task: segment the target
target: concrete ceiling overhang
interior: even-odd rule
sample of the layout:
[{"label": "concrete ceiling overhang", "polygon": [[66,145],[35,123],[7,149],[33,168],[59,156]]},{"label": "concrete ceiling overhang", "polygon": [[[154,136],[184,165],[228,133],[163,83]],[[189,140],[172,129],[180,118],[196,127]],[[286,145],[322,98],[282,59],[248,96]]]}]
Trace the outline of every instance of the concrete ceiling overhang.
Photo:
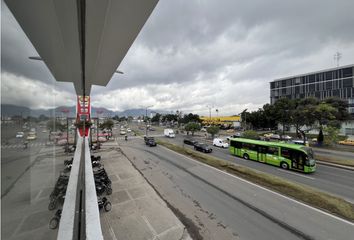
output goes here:
[{"label": "concrete ceiling overhang", "polygon": [[[126,54],[159,0],[25,0],[4,0],[27,36],[57,81],[66,82],[73,82],[77,95],[89,95],[92,85],[106,86]],[[83,16],[80,11],[85,13]]]}]

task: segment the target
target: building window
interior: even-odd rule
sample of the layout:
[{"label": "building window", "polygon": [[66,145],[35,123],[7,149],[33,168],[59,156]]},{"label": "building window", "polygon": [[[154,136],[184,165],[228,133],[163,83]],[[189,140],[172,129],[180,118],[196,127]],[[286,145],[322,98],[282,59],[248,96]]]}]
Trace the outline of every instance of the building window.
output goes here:
[{"label": "building window", "polygon": [[332,78],[332,71],[329,71],[325,73],[325,80],[331,80]]},{"label": "building window", "polygon": [[332,89],[332,81],[328,81],[327,83],[326,81],[325,87],[326,85],[326,90],[328,90]]},{"label": "building window", "polygon": [[349,68],[344,68],[343,71],[343,78],[349,77],[353,76],[353,68],[351,67]]},{"label": "building window", "polygon": [[343,79],[343,87],[353,87],[353,78],[348,78],[350,79]]},{"label": "building window", "polygon": [[313,74],[314,75],[310,75],[309,78],[309,83],[311,83],[315,82],[315,75]]},{"label": "building window", "polygon": [[309,90],[310,92],[315,91],[315,84],[310,84],[309,86]]}]

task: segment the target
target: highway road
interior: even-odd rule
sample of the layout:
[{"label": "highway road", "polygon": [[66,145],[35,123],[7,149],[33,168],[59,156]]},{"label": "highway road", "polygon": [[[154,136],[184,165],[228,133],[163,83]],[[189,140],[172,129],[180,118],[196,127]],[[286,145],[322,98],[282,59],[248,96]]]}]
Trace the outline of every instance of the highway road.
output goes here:
[{"label": "highway road", "polygon": [[[236,157],[229,153],[228,149],[224,149],[216,147],[213,147],[213,151],[212,155],[221,159],[227,160],[244,166],[250,167],[254,169],[284,178],[293,181],[317,188],[323,191],[336,195],[354,203],[354,171],[343,169],[333,167],[324,165],[317,164],[317,169],[315,173],[309,174],[301,173],[293,171],[286,170],[257,162],[250,160],[246,160],[242,158]],[[170,141],[176,144],[183,145],[183,136],[179,136],[174,139],[162,139],[165,140]],[[185,147],[193,147],[185,145]]]},{"label": "highway road", "polygon": [[205,239],[338,239],[351,239],[354,234],[354,224],[338,218],[300,203],[231,175],[205,165],[160,146],[154,147],[149,147],[144,144],[142,139],[136,138],[126,142],[120,139],[117,141],[121,149],[161,195],[174,208],[179,210],[177,212],[187,226],[191,220],[194,224],[194,229]]},{"label": "highway road", "polygon": [[[323,165],[317,165],[317,172],[310,174],[306,174],[293,171],[285,170],[272,166],[234,156],[229,153],[228,149],[222,149],[214,146],[211,155],[240,165],[245,166],[267,173],[310,186],[331,194],[341,197],[350,202],[354,203],[354,171]],[[191,146],[183,144],[183,140],[186,136],[178,133],[174,139],[162,137],[161,139],[172,143],[191,148]],[[162,132],[158,131],[150,132],[150,134],[162,135]],[[200,140],[200,138],[196,138],[196,140]]]}]

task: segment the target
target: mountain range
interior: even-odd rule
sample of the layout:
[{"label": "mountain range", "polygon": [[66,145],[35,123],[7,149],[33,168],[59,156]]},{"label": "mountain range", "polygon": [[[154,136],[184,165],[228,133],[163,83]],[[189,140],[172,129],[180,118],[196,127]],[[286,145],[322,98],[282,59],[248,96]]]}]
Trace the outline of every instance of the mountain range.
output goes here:
[{"label": "mountain range", "polygon": [[[76,106],[60,106],[55,108],[47,109],[33,109],[26,107],[8,104],[1,104],[1,116],[4,117],[20,116],[25,117],[29,116],[38,117],[41,115],[44,115],[49,117],[56,116],[66,116],[67,113],[69,117],[75,117],[76,111]],[[121,116],[119,117],[126,116],[131,116],[135,117],[145,115],[146,113],[146,109],[141,108],[137,109],[130,109],[122,111],[113,111],[106,108],[99,107],[101,108],[91,107],[91,116],[96,118],[98,113],[100,117],[112,117],[116,115]],[[163,114],[169,112],[161,110],[151,110],[147,110],[147,115],[157,112]]]}]

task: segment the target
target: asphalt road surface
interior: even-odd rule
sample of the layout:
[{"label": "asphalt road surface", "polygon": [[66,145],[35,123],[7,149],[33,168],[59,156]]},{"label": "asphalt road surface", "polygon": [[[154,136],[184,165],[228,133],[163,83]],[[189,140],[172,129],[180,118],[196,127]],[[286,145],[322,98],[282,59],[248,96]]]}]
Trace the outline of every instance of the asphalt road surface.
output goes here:
[{"label": "asphalt road surface", "polygon": [[[353,203],[354,203],[354,171],[343,169],[333,167],[324,165],[317,164],[317,169],[315,173],[309,174],[301,173],[293,171],[286,170],[257,162],[250,160],[246,160],[242,158],[236,157],[229,153],[228,149],[224,149],[216,147],[213,147],[213,152],[210,154],[221,159],[227,160],[241,165],[250,167],[257,170],[288,179],[289,180],[304,184],[338,196],[343,198]],[[183,145],[183,137],[179,135],[174,139],[163,139],[166,140],[171,141],[176,144]],[[185,145],[185,147],[193,147]]]},{"label": "asphalt road surface", "polygon": [[232,239],[231,236],[236,239],[351,239],[354,234],[354,224],[315,209],[226,173],[202,164],[165,148],[161,146],[153,147],[146,146],[142,139],[137,138],[126,141],[118,140],[119,145],[123,151],[161,195],[167,201],[183,216],[185,222],[192,221],[204,239]]},{"label": "asphalt road surface", "polygon": [[[229,153],[228,149],[224,149],[216,147],[212,147],[214,151],[209,155],[225,160],[260,171],[284,178],[286,179],[313,187],[325,192],[338,196],[350,202],[354,203],[354,171],[323,165],[317,164],[317,169],[315,173],[307,174],[294,171],[285,170],[265,164],[233,156]],[[177,134],[175,138],[170,138],[162,137],[161,139],[175,144],[193,149],[193,147],[188,145],[183,144],[183,140],[187,135]],[[162,136],[162,132],[160,130],[148,133],[152,135]],[[346,152],[342,154],[351,155],[354,153],[349,153]],[[202,138],[194,138],[199,142]],[[331,156],[335,156],[333,152]]]}]

